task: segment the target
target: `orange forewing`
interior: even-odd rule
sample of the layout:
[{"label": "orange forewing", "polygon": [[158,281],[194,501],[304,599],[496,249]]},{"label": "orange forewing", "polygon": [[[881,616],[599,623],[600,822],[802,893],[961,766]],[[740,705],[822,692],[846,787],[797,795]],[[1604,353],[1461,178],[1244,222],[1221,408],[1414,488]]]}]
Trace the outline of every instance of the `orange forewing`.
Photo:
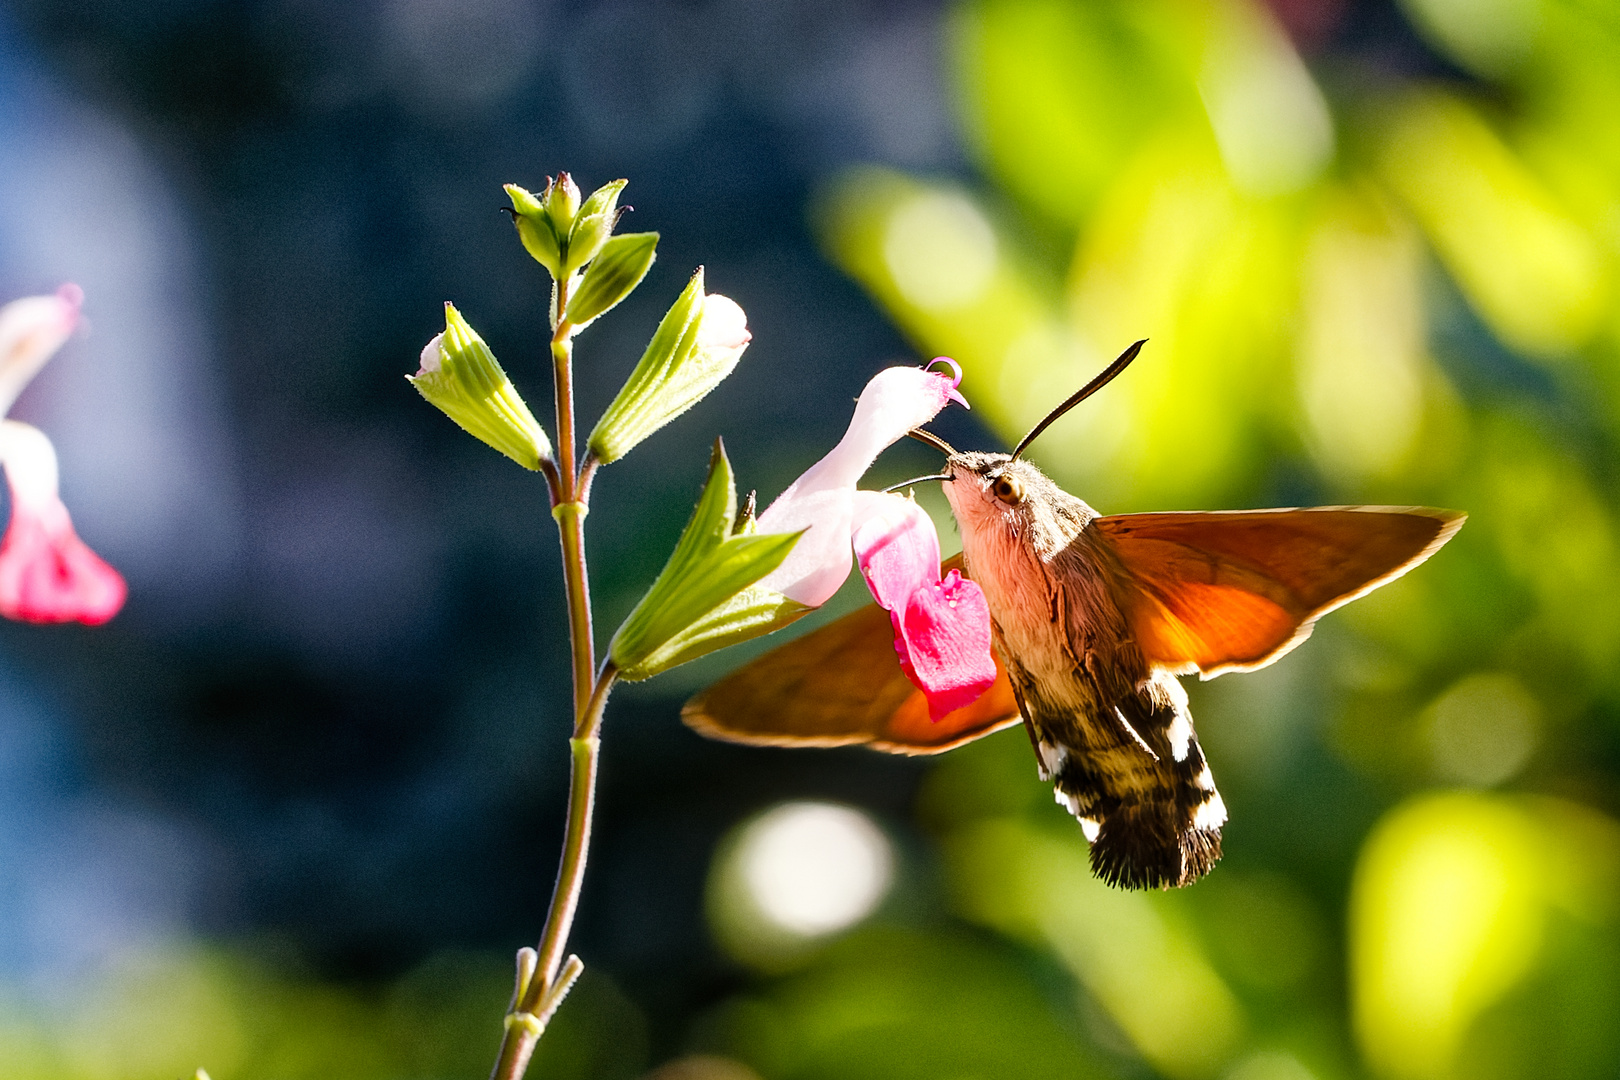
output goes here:
[{"label": "orange forewing", "polygon": [[1109,539],[1135,588],[1128,614],[1138,643],[1149,662],[1182,673],[1198,671],[1207,676],[1265,666],[1309,636],[1316,618],[1419,564],[1448,540],[1466,519],[1462,513],[1424,508],[1368,507],[1326,507],[1306,509],[1132,514],[1098,518],[1090,526]]},{"label": "orange forewing", "polygon": [[[749,663],[686,704],[682,720],[705,736],[758,745],[827,746],[861,744],[896,754],[931,754],[947,750],[1021,720],[1007,676],[998,659],[996,683],[978,700],[934,722],[929,719],[926,700],[900,670],[889,612],[870,604]],[[960,557],[953,557],[941,569],[959,568]]]}]

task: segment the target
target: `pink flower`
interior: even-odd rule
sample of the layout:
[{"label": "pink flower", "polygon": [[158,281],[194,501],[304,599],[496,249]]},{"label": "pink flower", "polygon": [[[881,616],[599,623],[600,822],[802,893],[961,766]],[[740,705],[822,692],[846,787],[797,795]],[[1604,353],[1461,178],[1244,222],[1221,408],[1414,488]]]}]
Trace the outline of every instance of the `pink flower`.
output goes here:
[{"label": "pink flower", "polygon": [[57,466],[55,452],[44,433],[18,421],[0,421],[0,459],[4,462],[12,503],[12,516],[0,545],[0,616],[35,623],[78,621],[92,625],[104,623],[121,609],[127,592],[124,579],[76,536],[67,510],[57,494]]},{"label": "pink flower", "polygon": [[953,569],[941,581],[939,541],[930,517],[913,500],[896,495],[873,494],[864,520],[853,532],[852,544],[865,580],[877,603],[891,613],[896,649],[903,672],[925,695],[934,722],[979,698],[996,680],[996,667],[991,651],[991,619],[982,589]]},{"label": "pink flower", "polygon": [[891,613],[897,653],[906,676],[925,693],[933,720],[976,700],[995,680],[988,609],[981,590],[954,570],[941,581],[939,542],[931,520],[914,502],[901,496],[857,490],[856,484],[882,450],[932,418],[952,399],[967,404],[956,390],[961,374],[950,360],[954,375],[914,368],[892,367],[873,377],[861,395],[848,431],[836,447],[795,481],[758,517],[759,532],[806,531],[783,564],[759,584],[814,608],[828,601],[849,575],[852,547],[869,587],[879,604]]},{"label": "pink flower", "polygon": [[[0,616],[32,622],[104,623],[120,610],[127,592],[123,579],[76,536],[67,510],[58,496],[58,468],[54,449],[44,433],[18,421],[0,420],[0,453],[11,495],[12,517],[0,545]],[[82,295],[77,286],[66,285],[55,295],[22,299],[0,308],[0,416],[9,409],[16,397],[77,326]]]},{"label": "pink flower", "polygon": [[797,479],[758,517],[760,532],[788,532],[807,530],[784,563],[760,584],[809,607],[818,607],[832,597],[850,573],[850,542],[856,506],[856,485],[880,452],[938,414],[951,399],[967,404],[956,389],[961,377],[912,367],[893,367],[877,373],[862,391],[846,435],[830,452]]}]

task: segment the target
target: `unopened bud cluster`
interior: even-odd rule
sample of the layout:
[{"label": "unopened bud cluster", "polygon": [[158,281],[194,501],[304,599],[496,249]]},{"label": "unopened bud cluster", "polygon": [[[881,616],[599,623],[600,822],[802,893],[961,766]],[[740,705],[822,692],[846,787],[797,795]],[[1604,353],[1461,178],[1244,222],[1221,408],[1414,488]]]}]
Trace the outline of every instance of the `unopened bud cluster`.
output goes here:
[{"label": "unopened bud cluster", "polygon": [[[722,646],[767,632],[808,609],[756,583],[782,562],[799,537],[796,532],[755,537],[750,513],[738,514],[730,467],[717,445],[704,495],[667,566],[615,639],[610,651],[621,678],[644,678]],[[659,236],[654,232],[615,234],[625,180],[609,182],[584,197],[568,173],[561,173],[537,194],[512,183],[505,187],[519,240],[552,279],[552,357],[563,368],[572,363],[572,338],[636,290],[653,263]],[[708,395],[734,369],[751,339],[744,311],[728,297],[707,293],[700,267],[665,315],[627,381],[592,430],[586,444],[587,462],[611,464]],[[412,383],[420,393],[468,432],[530,470],[546,470],[554,483],[559,479],[552,443],[487,345],[452,305],[446,304],[446,330],[428,343]]]},{"label": "unopened bud cluster", "polygon": [[557,279],[564,279],[590,262],[613,232],[623,211],[617,205],[619,196],[628,181],[621,179],[602,186],[582,202],[580,190],[567,172],[548,182],[544,191],[537,195],[515,184],[506,184],[505,189],[512,203],[512,213],[521,241],[530,254]]},{"label": "unopened bud cluster", "polygon": [[[625,298],[638,285],[653,263],[658,233],[612,235],[623,212],[617,201],[627,181],[617,180],[602,186],[581,202],[580,191],[568,173],[562,173],[538,195],[514,184],[506,185],[513,218],[522,244],[564,289],[553,289],[552,327],[564,322],[581,329]],[[561,296],[567,295],[566,310],[559,310]]]}]

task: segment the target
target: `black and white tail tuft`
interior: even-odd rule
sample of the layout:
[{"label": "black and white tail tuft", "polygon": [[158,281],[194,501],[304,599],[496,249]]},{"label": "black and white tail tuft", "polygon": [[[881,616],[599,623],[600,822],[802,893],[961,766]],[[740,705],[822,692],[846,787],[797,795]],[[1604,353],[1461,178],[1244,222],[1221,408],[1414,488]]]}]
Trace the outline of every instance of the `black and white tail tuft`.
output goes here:
[{"label": "black and white tail tuft", "polygon": [[1111,710],[1117,739],[1098,737],[1109,717],[1091,717],[1083,727],[1088,747],[1069,746],[1048,722],[1035,743],[1043,775],[1054,780],[1056,800],[1076,815],[1091,845],[1090,862],[1094,872],[1111,885],[1126,888],[1167,888],[1188,885],[1210,871],[1221,854],[1220,830],[1226,819],[1226,811],[1193,730],[1185,695],[1167,674],[1142,687]]}]

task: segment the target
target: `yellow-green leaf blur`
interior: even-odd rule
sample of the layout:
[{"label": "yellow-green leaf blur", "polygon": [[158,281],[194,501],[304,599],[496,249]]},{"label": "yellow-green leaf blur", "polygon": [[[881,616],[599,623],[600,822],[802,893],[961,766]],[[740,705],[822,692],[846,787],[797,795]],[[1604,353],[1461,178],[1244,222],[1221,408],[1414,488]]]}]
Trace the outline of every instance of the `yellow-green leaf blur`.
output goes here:
[{"label": "yellow-green leaf blur", "polygon": [[1165,1077],[1452,1077],[1608,1076],[1620,1067],[1620,845],[1614,764],[1620,737],[1620,565],[1616,554],[1620,219],[1620,24],[1613,7],[1575,2],[1411,0],[1406,13],[1440,53],[1474,77],[1397,78],[1308,60],[1280,17],[1315,5],[979,0],[956,7],[950,38],[978,183],[886,168],[852,168],[825,185],[814,216],[824,247],[925,355],[947,353],[964,363],[964,392],[1007,445],[1135,338],[1150,339],[1133,369],[1034,443],[1032,458],[1103,512],[1321,503],[1433,504],[1469,510],[1474,524],[1434,563],[1326,621],[1309,646],[1271,670],[1194,689],[1194,710],[1232,813],[1225,863],[1205,885],[1169,896],[1124,895],[1095,884],[1062,816],[995,793],[1018,774],[1022,737],[999,737],[942,763],[931,800],[959,913],[1046,956],[1070,974],[1111,1035]]}]

